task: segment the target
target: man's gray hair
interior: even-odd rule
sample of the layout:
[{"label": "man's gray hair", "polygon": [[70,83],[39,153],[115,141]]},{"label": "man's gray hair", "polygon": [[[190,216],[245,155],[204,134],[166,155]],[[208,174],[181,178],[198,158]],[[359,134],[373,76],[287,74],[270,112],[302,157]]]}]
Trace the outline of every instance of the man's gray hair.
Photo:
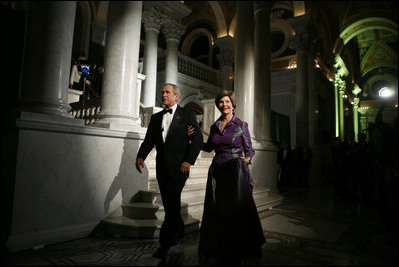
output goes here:
[{"label": "man's gray hair", "polygon": [[164,87],[168,85],[172,86],[173,87],[173,91],[175,95],[179,95],[180,97],[180,90],[178,86],[172,83],[166,83],[162,86]]}]

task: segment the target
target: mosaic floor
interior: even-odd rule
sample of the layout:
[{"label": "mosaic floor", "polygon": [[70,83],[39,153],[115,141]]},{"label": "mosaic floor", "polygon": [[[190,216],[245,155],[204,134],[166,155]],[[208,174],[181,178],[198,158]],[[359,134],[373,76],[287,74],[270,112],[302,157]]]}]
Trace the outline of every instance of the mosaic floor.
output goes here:
[{"label": "mosaic floor", "polygon": [[[354,202],[335,200],[331,186],[322,185],[309,188],[305,190],[290,191],[290,193],[281,193],[286,197],[281,205],[264,212],[260,215],[265,236],[267,241],[263,248],[263,257],[242,261],[236,264],[243,266],[366,266],[370,265],[385,266],[398,266],[398,251],[397,240],[381,220],[376,205],[372,204],[363,207]],[[158,246],[157,240],[139,240],[110,236],[91,237],[50,245],[40,249],[20,252],[8,255],[8,259],[2,259],[2,265],[13,266],[163,266],[198,266],[227,264],[223,262],[207,261],[200,261],[197,254],[198,238],[198,233],[193,233],[186,236],[180,245],[171,248],[166,259],[162,261],[151,256]]]}]

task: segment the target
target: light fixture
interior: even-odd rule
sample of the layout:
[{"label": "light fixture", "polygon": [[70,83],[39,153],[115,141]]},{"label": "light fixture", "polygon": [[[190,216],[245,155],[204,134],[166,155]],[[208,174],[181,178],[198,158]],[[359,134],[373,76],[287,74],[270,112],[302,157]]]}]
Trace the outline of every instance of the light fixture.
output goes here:
[{"label": "light fixture", "polygon": [[380,97],[387,98],[392,96],[393,94],[393,90],[387,87],[382,87],[378,92],[378,94]]}]

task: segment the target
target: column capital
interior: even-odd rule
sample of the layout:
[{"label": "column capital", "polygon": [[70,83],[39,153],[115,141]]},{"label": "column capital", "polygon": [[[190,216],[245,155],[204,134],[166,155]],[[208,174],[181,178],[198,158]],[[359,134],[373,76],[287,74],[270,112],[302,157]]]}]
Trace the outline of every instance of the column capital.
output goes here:
[{"label": "column capital", "polygon": [[235,38],[229,35],[228,35],[216,39],[215,42],[216,45],[219,49],[224,50],[235,50]]},{"label": "column capital", "polygon": [[358,97],[354,97],[353,102],[353,106],[354,108],[358,108],[359,107],[360,99]]},{"label": "column capital", "polygon": [[336,78],[337,76],[342,77],[348,76],[349,72],[345,65],[345,63],[342,59],[339,54],[336,54],[335,57],[335,61],[334,66],[335,74]]},{"label": "column capital", "polygon": [[158,34],[161,27],[163,21],[159,12],[153,7],[148,7],[150,8],[144,8],[142,15],[142,19],[146,31],[151,30],[155,30]]},{"label": "column capital", "polygon": [[337,89],[338,87],[339,92],[344,92],[346,88],[346,84],[345,80],[341,79],[342,78],[338,76],[336,77],[335,77],[334,81],[334,85]]},{"label": "column capital", "polygon": [[167,40],[170,39],[174,39],[178,41],[180,41],[180,37],[184,34],[185,30],[186,27],[177,21],[173,19],[168,17],[164,17],[163,20],[163,31]]}]

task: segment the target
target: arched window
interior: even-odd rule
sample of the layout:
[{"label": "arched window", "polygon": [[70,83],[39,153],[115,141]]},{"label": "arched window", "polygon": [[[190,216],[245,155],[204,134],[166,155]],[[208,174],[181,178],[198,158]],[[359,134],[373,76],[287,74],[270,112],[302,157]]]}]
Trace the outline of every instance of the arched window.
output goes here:
[{"label": "arched window", "polygon": [[198,37],[193,43],[190,49],[190,53],[189,56],[194,59],[195,59],[200,62],[207,65],[209,64],[209,56],[210,46],[208,37],[203,35],[203,36]]},{"label": "arched window", "polygon": [[186,55],[206,65],[212,66],[213,60],[213,36],[211,32],[207,29],[203,28],[197,28],[190,32],[185,38],[182,44],[182,49],[181,47],[182,54]]}]

